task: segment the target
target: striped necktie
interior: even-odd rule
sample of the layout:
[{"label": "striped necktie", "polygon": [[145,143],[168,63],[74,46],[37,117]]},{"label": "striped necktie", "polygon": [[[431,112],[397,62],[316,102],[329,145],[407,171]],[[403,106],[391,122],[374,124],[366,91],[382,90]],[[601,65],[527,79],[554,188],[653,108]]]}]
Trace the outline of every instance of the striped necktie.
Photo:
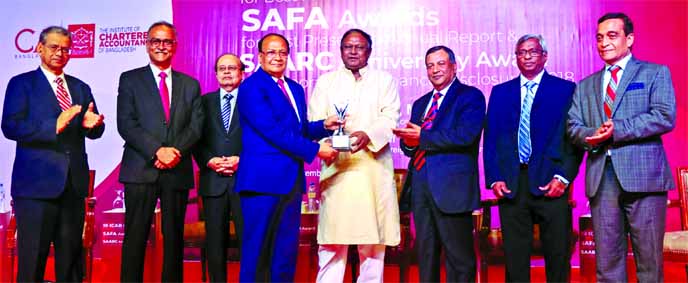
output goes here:
[{"label": "striped necktie", "polygon": [[606,94],[604,100],[604,111],[608,119],[612,117],[612,113],[613,105],[615,98],[615,94],[618,84],[618,72],[622,69],[618,65],[614,65],[607,70],[611,72],[611,77],[608,84],[606,88]]},{"label": "striped necktie", "polygon": [[230,103],[233,98],[233,96],[228,93],[225,93],[222,100],[222,109],[221,114],[225,131],[228,132],[229,130],[230,121],[231,115],[231,103]]},{"label": "striped necktie", "polygon": [[71,105],[71,99],[65,88],[63,79],[60,77],[55,78],[55,82],[57,85],[56,97],[58,101],[60,107],[63,111],[68,109]]},{"label": "striped necktie", "polygon": [[531,152],[530,124],[530,114],[534,96],[533,88],[537,84],[533,81],[529,81],[525,83],[526,90],[526,94],[522,104],[519,126],[518,135],[518,145],[519,159],[521,163],[526,164],[528,163]]},{"label": "striped necktie", "polygon": [[[438,101],[442,95],[440,92],[436,91],[433,96],[431,105],[424,118],[421,127],[422,130],[429,130],[432,128],[434,119],[435,119],[438,111]],[[413,164],[416,170],[419,171],[425,165],[426,161],[425,157],[426,151],[424,150],[417,150],[414,156]]]}]

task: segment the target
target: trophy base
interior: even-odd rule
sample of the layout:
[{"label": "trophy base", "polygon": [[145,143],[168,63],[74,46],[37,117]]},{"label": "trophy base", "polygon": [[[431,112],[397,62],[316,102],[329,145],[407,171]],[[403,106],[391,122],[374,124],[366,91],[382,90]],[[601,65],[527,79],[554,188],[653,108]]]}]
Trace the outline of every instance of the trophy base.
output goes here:
[{"label": "trophy base", "polygon": [[333,148],[339,151],[350,151],[351,147],[349,137],[348,135],[333,135],[331,138]]}]

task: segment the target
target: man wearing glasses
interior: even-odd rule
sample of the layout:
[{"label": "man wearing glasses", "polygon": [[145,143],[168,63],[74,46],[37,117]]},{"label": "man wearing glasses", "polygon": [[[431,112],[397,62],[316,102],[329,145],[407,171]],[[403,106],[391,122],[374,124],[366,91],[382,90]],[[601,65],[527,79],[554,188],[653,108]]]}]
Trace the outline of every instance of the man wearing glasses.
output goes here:
[{"label": "man wearing glasses", "polygon": [[499,200],[499,209],[504,242],[506,274],[506,282],[530,282],[530,257],[533,238],[533,224],[538,223],[545,256],[546,277],[548,282],[568,282],[570,270],[570,241],[571,217],[568,202],[568,185],[575,178],[580,160],[564,136],[567,114],[575,87],[574,83],[550,75],[543,69],[548,58],[547,45],[541,35],[526,34],[518,40],[516,46],[517,65],[521,74],[516,78],[493,87],[489,100],[483,152],[486,184]]},{"label": "man wearing glasses", "polygon": [[296,266],[300,220],[300,209],[301,193],[305,191],[304,162],[312,162],[316,156],[329,161],[336,158],[337,152],[327,143],[319,144],[313,141],[327,136],[340,125],[335,115],[319,121],[308,122],[304,90],[297,82],[285,77],[290,48],[287,40],[282,35],[271,33],[262,37],[258,43],[260,68],[240,85],[241,94],[237,100],[242,136],[241,166],[237,172],[235,190],[239,193],[245,224],[242,239],[240,277],[240,282],[293,282]]},{"label": "man wearing glasses", "polygon": [[87,194],[89,178],[89,167],[84,143],[86,136],[90,139],[100,138],[104,132],[103,115],[99,115],[89,86],[77,78],[65,74],[63,70],[70,58],[71,36],[64,27],[52,26],[41,31],[37,50],[42,62],[38,69],[15,76],[9,81],[6,92],[2,117],[2,131],[6,138],[17,142],[12,178],[11,195],[13,199],[17,225],[18,257],[17,282],[42,282],[50,245],[54,242],[55,252],[55,274],[57,282],[76,282],[82,280],[81,258],[82,254],[82,234],[84,219],[84,198]]},{"label": "man wearing glasses", "polygon": [[309,101],[309,117],[315,120],[334,115],[339,111],[350,113],[344,132],[351,141],[351,152],[341,152],[335,162],[322,162],[320,180],[322,200],[318,223],[319,267],[317,282],[342,282],[346,268],[348,245],[358,245],[358,254],[361,259],[359,282],[383,282],[385,246],[397,246],[400,241],[399,213],[393,176],[394,170],[391,150],[389,144],[393,135],[391,130],[398,123],[400,104],[396,84],[390,74],[369,68],[368,62],[372,49],[372,40],[369,34],[359,29],[350,29],[342,37],[340,47],[344,67],[319,77],[313,93]]},{"label": "man wearing glasses", "polygon": [[205,220],[208,267],[211,282],[227,282],[227,248],[230,226],[230,210],[238,240],[241,240],[242,222],[239,197],[234,191],[235,176],[239,163],[239,154],[241,150],[241,132],[236,104],[239,93],[239,85],[243,79],[244,71],[244,65],[236,55],[230,54],[224,54],[217,58],[214,68],[217,80],[221,89],[202,95],[202,103],[205,115],[203,130],[201,137],[194,149],[194,156],[200,171],[200,179],[198,191],[198,195],[202,196]]},{"label": "man wearing glasses", "polygon": [[162,226],[164,254],[162,272],[162,282],[183,282],[183,228],[188,192],[194,185],[191,151],[193,146],[200,137],[204,117],[201,102],[199,82],[186,75],[172,70],[171,63],[177,47],[176,31],[173,25],[164,21],[154,23],[149,29],[146,47],[150,58],[150,65],[121,73],[117,101],[117,120],[118,130],[125,143],[119,179],[125,186],[125,233],[122,249],[121,282],[143,282],[144,254],[156,203],[159,197],[162,214]]}]

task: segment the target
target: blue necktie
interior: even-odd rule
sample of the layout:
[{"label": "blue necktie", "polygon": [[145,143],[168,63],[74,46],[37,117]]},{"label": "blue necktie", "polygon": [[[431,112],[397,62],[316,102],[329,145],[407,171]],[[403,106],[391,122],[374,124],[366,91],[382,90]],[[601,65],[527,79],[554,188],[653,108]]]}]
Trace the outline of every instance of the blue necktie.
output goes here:
[{"label": "blue necktie", "polygon": [[223,97],[222,109],[221,113],[224,126],[224,127],[227,133],[229,130],[229,126],[231,115],[231,105],[230,101],[234,97],[228,93],[226,93]]},{"label": "blue necktie", "polygon": [[522,104],[519,126],[518,137],[518,144],[519,158],[520,162],[526,164],[528,163],[531,152],[530,125],[530,113],[533,101],[534,96],[533,89],[536,83],[532,81],[525,82],[526,94]]}]

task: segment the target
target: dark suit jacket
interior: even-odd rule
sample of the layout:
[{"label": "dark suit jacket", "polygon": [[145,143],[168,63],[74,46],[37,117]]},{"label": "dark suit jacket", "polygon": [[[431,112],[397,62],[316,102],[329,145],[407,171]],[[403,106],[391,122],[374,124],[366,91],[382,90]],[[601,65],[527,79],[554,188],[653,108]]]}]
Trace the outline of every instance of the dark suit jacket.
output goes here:
[{"label": "dark suit jacket", "polygon": [[259,68],[255,73],[242,82],[240,89],[242,93],[238,98],[238,109],[242,131],[242,142],[243,146],[235,188],[236,192],[247,191],[274,194],[288,194],[293,188],[299,174],[303,174],[303,162],[311,162],[316,156],[320,146],[311,140],[322,138],[332,133],[324,129],[323,121],[309,122],[307,118],[304,89],[296,82],[288,78],[285,79],[295,99],[300,119],[298,119],[290,101],[286,97],[271,76]]},{"label": "dark suit jacket", "polygon": [[[576,175],[581,158],[580,154],[574,152],[565,134],[567,111],[571,104],[575,83],[552,76],[545,72],[538,87],[531,109],[530,119],[531,154],[528,164],[529,190],[534,195],[544,195],[543,191],[539,190],[537,186],[545,186],[557,174],[572,182]],[[503,180],[512,192],[506,196],[512,199],[517,193],[519,172],[518,135],[521,107],[520,95],[521,91],[520,76],[510,81],[494,86],[490,95],[483,145],[483,155],[485,171],[485,184],[489,188],[492,183]]]},{"label": "dark suit jacket", "polygon": [[56,134],[56,121],[61,112],[56,96],[47,79],[40,69],[15,76],[10,80],[6,91],[2,119],[2,131],[6,138],[17,142],[12,178],[11,194],[13,198],[55,198],[63,193],[68,172],[72,177],[72,185],[80,196],[86,196],[89,178],[88,172],[89,168],[84,141],[86,137],[93,139],[101,137],[104,131],[104,125],[88,130],[81,127],[83,116],[91,102],[95,103],[89,86],[77,78],[67,75],[65,77],[73,105],[82,105],[82,112],[74,118],[62,133]]},{"label": "dark suit jacket", "polygon": [[[176,71],[172,70],[172,88],[169,125],[166,123],[158,88],[149,65],[125,72],[120,75],[117,102],[117,123],[119,133],[125,141],[124,150],[120,171],[119,181],[123,183],[153,183],[157,181],[165,188],[188,189],[194,186],[191,152],[193,146],[200,137],[204,115],[201,103],[199,82],[191,77]],[[155,153],[161,146],[171,146],[181,151],[182,159],[176,167],[166,170],[158,170],[152,165],[156,159]]]},{"label": "dark suit jacket", "polygon": [[[438,208],[445,213],[457,213],[471,211],[479,207],[480,195],[479,183],[478,154],[479,144],[485,112],[485,98],[481,91],[474,87],[464,85],[456,78],[448,90],[435,118],[431,130],[421,130],[420,143],[418,147],[408,148],[402,144],[401,148],[406,156],[413,157],[418,149],[426,150],[426,167],[428,168],[429,188]],[[421,126],[425,110],[433,94],[432,90],[413,103],[410,122]],[[408,176],[406,180],[400,209],[406,211],[410,210],[410,199],[409,194],[415,170],[412,159],[409,163]]]},{"label": "dark suit jacket", "polygon": [[228,190],[232,192],[235,180],[234,176],[225,176],[219,174],[207,167],[208,162],[212,157],[231,156],[238,156],[241,151],[241,129],[239,123],[237,107],[236,104],[231,114],[231,121],[229,131],[225,130],[221,115],[220,90],[203,95],[202,98],[202,103],[205,115],[201,137],[196,146],[194,152],[194,157],[200,170],[200,183],[198,193],[202,196],[218,196]]}]

